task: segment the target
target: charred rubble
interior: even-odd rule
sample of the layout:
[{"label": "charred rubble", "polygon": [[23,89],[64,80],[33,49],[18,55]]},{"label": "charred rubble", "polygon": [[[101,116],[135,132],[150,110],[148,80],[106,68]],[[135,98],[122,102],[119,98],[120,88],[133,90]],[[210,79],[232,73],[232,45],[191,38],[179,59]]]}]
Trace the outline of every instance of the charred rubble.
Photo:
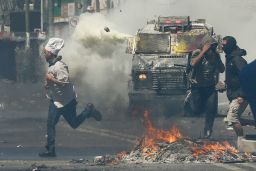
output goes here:
[{"label": "charred rubble", "polygon": [[137,143],[134,148],[131,152],[122,152],[113,157],[114,156],[102,156],[99,161],[98,159],[96,163],[101,165],[108,164],[131,163],[194,163],[229,163],[252,162],[256,162],[256,158],[252,155],[248,153],[241,153],[227,141],[221,142],[211,140],[203,139],[193,139],[183,136],[180,132],[178,128],[174,127],[169,130],[163,130],[155,128],[152,123],[149,117],[149,113],[145,111],[144,116],[144,123],[145,131],[144,135]]}]

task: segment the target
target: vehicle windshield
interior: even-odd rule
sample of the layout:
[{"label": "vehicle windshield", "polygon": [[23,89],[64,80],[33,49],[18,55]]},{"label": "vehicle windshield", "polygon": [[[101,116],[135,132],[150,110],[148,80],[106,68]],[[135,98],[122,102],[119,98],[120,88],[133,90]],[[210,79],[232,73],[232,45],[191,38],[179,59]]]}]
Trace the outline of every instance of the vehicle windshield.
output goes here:
[{"label": "vehicle windshield", "polygon": [[209,36],[207,30],[203,29],[193,29],[195,30],[191,30],[191,31],[178,34],[177,35],[177,41],[176,48],[176,52],[180,53],[184,53],[193,51],[194,50],[202,47],[202,42],[204,37],[207,36],[207,37]]},{"label": "vehicle windshield", "polygon": [[136,48],[135,52],[138,53],[170,53],[170,34],[163,33],[159,34],[152,34],[144,33],[140,33],[137,35]]}]

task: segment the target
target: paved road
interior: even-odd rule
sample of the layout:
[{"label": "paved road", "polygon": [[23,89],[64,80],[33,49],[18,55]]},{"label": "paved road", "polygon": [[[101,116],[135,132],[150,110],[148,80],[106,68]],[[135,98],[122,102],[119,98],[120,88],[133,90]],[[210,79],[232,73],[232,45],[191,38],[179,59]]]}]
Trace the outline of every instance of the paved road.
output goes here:
[{"label": "paved road", "polygon": [[[175,170],[251,170],[256,169],[255,163],[227,164],[194,164],[178,165],[174,164],[170,165],[161,164],[147,165],[137,165],[99,166],[91,166],[94,156],[104,155],[108,154],[113,155],[121,151],[130,151],[134,145],[137,139],[143,135],[143,130],[141,118],[129,118],[123,117],[125,113],[119,113],[119,116],[114,117],[110,114],[106,113],[103,122],[97,122],[91,119],[84,122],[78,129],[74,130],[62,119],[57,127],[57,157],[53,159],[42,159],[37,156],[38,152],[42,150],[45,142],[46,120],[46,110],[36,111],[7,111],[0,111],[0,170],[23,169],[31,169],[33,164],[37,163],[38,166],[46,166],[43,170],[61,170],[66,169],[87,170],[166,170],[168,169]],[[174,124],[178,126],[184,135],[196,138],[200,136],[204,120],[203,118],[185,118],[181,116],[177,116],[168,118],[160,115],[151,119],[157,127],[167,129]],[[226,130],[223,121],[223,117],[218,117],[215,122],[213,139],[224,140],[228,140],[235,145],[235,132]],[[72,159],[82,159],[88,160],[88,163],[71,163]],[[251,127],[246,127],[247,132],[253,133],[256,130]]]},{"label": "paved road", "polygon": [[[42,151],[45,141],[47,110],[47,102],[44,97],[43,93],[39,94],[38,85],[30,86],[30,94],[26,93],[27,85],[11,85],[1,84],[1,100],[5,100],[6,108],[0,110],[0,170],[6,171],[9,170],[33,170],[33,166],[45,166],[41,170],[118,170],[211,170],[251,170],[255,169],[255,163],[229,164],[204,164],[168,165],[164,164],[144,165],[139,164],[131,165],[105,166],[92,166],[93,157],[106,154],[113,155],[121,151],[130,151],[133,147],[137,139],[144,134],[141,117],[129,118],[125,117],[125,106],[109,108],[101,108],[104,114],[104,118],[102,122],[97,122],[91,119],[84,122],[78,129],[74,130],[68,126],[65,120],[61,119],[57,126],[57,136],[56,143],[57,157],[53,159],[42,159],[38,157],[38,152]],[[185,118],[180,114],[167,118],[160,112],[150,113],[154,116],[152,119],[157,128],[169,129],[174,124],[180,129],[183,135],[195,138],[200,137],[200,131],[202,133],[204,118]],[[213,139],[224,140],[228,140],[235,145],[235,135],[233,131],[227,131],[223,122],[223,117],[218,117],[215,122],[214,129]],[[220,98],[220,113],[225,114],[227,107],[226,99]],[[88,163],[69,163],[73,159],[83,159]],[[255,129],[250,127],[246,127],[247,132],[255,133]],[[78,111],[81,111],[83,102],[80,101]],[[4,91],[8,89],[13,91]],[[225,95],[221,94],[222,98]]]},{"label": "paved road", "polygon": [[127,165],[121,164],[123,165],[103,166],[94,166],[87,164],[74,164],[67,161],[62,160],[58,161],[54,160],[55,161],[10,161],[0,161],[0,170],[3,171],[31,170],[30,171],[37,168],[41,171],[53,171],[51,170],[58,171],[121,171],[119,170],[126,171],[164,171],[168,170],[177,171],[188,171],[186,170],[195,171],[254,171],[256,168],[256,163],[250,163],[228,164],[173,164],[141,164]]}]

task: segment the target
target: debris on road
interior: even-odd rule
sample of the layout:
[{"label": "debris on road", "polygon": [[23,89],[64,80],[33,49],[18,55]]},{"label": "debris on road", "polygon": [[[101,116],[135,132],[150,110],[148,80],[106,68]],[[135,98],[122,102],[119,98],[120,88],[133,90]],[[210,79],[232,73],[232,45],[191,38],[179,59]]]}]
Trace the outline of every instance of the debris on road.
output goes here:
[{"label": "debris on road", "polygon": [[36,171],[41,171],[43,169],[47,169],[47,166],[43,164],[42,165],[38,165],[35,163],[31,165],[29,170]]},{"label": "debris on road", "polygon": [[155,162],[160,163],[206,163],[219,162],[225,163],[230,162],[234,163],[241,162],[252,162],[253,158],[248,154],[240,153],[227,142],[220,143],[218,142],[205,142],[202,144],[197,142],[190,139],[183,139],[183,138],[179,140],[171,143],[158,143],[154,145],[158,148],[151,148],[149,147],[145,148],[139,144],[135,147],[133,151],[128,155],[123,157],[122,161],[130,163],[138,163],[136,162],[145,163],[151,163]]},{"label": "debris on road", "polygon": [[104,156],[100,156],[97,161],[101,161],[103,160],[102,164],[106,164],[127,163],[231,163],[252,162],[256,162],[255,158],[249,153],[241,153],[227,141],[221,142],[210,140],[205,139],[201,140],[196,140],[189,138],[185,137],[179,132],[178,128],[174,127],[168,131],[155,128],[153,124],[149,118],[149,113],[145,111],[144,116],[144,121],[145,133],[141,140],[137,144],[133,150],[129,153],[125,152],[116,155],[115,160],[106,160]]},{"label": "debris on road", "polygon": [[86,160],[82,158],[78,159],[73,159],[69,162],[72,163],[85,163]]},{"label": "debris on road", "polygon": [[100,165],[115,164],[112,162],[115,162],[115,157],[114,157],[107,155],[105,156],[97,156],[94,158],[94,162],[96,165]]}]

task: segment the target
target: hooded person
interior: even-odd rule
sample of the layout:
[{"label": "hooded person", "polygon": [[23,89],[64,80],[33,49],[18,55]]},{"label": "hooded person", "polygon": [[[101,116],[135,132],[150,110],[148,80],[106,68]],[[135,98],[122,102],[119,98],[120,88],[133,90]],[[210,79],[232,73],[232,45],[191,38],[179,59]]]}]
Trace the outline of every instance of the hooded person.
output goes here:
[{"label": "hooded person", "polygon": [[225,68],[223,64],[217,51],[217,42],[210,36],[206,35],[203,39],[201,48],[193,51],[190,64],[192,68],[191,71],[191,91],[189,95],[189,100],[185,102],[184,110],[186,111],[188,108],[192,113],[194,115],[198,115],[204,112],[205,114],[204,138],[208,138],[212,135],[213,129],[214,120],[217,113],[217,93],[215,89],[216,81],[216,75],[220,72],[224,72]]},{"label": "hooded person", "polygon": [[241,57],[246,55],[246,50],[242,49],[240,49],[237,45],[236,39],[233,37],[231,36],[227,36],[223,38],[222,44],[222,48],[225,53],[226,61],[226,78],[227,92],[227,96],[230,101],[238,97],[243,97],[245,96],[240,84],[239,76],[240,72],[247,64],[246,60],[243,57]]},{"label": "hooded person", "polygon": [[102,120],[101,119],[101,113],[95,109],[93,104],[88,103],[83,111],[78,115],[77,115],[76,111],[76,107],[77,103],[75,90],[73,85],[70,81],[68,66],[63,62],[61,57],[57,55],[64,46],[64,40],[59,38],[51,38],[45,46],[43,50],[43,54],[45,58],[49,65],[48,70],[46,74],[45,81],[45,87],[47,91],[47,96],[50,101],[48,113],[47,126],[47,136],[46,151],[39,153],[40,157],[56,157],[55,148],[55,127],[59,120],[60,116],[63,116],[64,118],[71,127],[75,129],[86,119],[91,117],[98,121]]},{"label": "hooded person", "polygon": [[222,48],[225,53],[226,61],[226,77],[225,81],[227,90],[227,98],[229,99],[230,103],[228,112],[227,117],[227,121],[230,126],[232,126],[238,137],[238,148],[240,140],[243,136],[243,129],[240,122],[240,117],[246,108],[248,104],[245,98],[245,94],[241,86],[241,84],[239,76],[242,70],[247,64],[246,60],[241,56],[246,55],[246,51],[238,47],[237,42],[235,38],[231,36],[227,36],[223,38],[222,43]]}]

